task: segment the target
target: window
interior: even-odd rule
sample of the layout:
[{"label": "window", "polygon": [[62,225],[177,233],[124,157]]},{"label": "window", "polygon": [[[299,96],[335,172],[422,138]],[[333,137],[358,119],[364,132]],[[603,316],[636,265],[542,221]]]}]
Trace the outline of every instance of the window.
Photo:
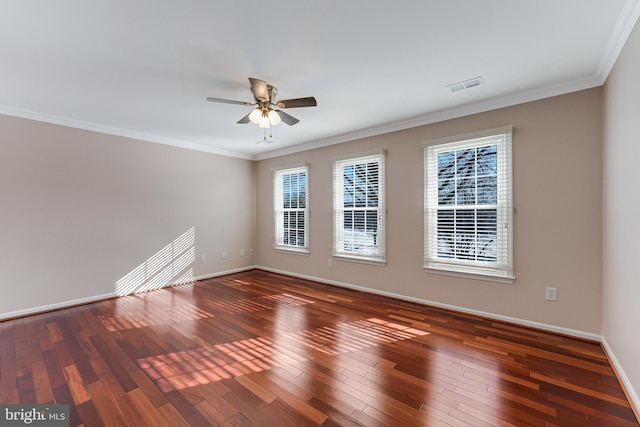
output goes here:
[{"label": "window", "polygon": [[511,127],[498,129],[434,141],[425,144],[425,268],[463,274],[467,273],[494,276],[494,280],[510,282],[513,278],[512,235],[512,182]]},{"label": "window", "polygon": [[333,255],[353,258],[377,262],[384,262],[385,254],[385,239],[384,226],[385,222],[384,185],[384,152],[380,151],[375,154],[335,161],[334,166],[334,242]]},{"label": "window", "polygon": [[304,166],[282,169],[274,171],[274,199],[275,233],[275,248],[285,250],[301,252],[308,252],[308,181],[308,166]]}]

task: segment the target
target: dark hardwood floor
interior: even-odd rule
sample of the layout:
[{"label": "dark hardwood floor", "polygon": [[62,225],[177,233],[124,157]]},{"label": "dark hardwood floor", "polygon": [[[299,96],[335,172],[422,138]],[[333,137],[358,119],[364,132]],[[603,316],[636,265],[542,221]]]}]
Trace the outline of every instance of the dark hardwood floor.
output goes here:
[{"label": "dark hardwood floor", "polygon": [[339,426],[639,426],[628,402],[599,344],[409,303],[348,291],[298,279],[256,270],[0,323],[0,403],[69,403],[72,426],[181,426],[228,425],[292,426],[308,425]]}]

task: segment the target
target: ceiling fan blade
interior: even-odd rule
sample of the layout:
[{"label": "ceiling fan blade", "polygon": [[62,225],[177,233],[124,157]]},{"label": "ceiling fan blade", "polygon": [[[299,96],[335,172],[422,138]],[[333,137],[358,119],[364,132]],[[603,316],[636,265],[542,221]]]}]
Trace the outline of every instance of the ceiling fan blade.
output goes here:
[{"label": "ceiling fan blade", "polygon": [[240,124],[245,124],[250,122],[249,115],[252,113],[250,112],[238,121],[235,123]]},{"label": "ceiling fan blade", "polygon": [[275,110],[278,114],[283,122],[291,126],[294,125],[300,121],[296,118],[288,114],[281,110]]},{"label": "ceiling fan blade", "polygon": [[219,98],[207,97],[207,101],[214,102],[232,104],[250,106],[255,104],[249,102],[239,101],[224,99]]},{"label": "ceiling fan blade", "polygon": [[251,85],[251,90],[256,100],[262,102],[269,102],[269,93],[268,86],[266,82],[262,80],[253,78],[249,78]]},{"label": "ceiling fan blade", "polygon": [[307,97],[305,98],[299,98],[295,99],[281,100],[276,103],[279,108],[290,108],[309,107],[313,107],[317,106],[317,100],[313,97]]}]

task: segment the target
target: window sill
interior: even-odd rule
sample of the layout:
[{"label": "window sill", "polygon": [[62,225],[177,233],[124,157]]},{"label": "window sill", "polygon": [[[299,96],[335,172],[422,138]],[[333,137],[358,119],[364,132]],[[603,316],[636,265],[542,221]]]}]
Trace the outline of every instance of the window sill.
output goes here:
[{"label": "window sill", "polygon": [[276,252],[292,254],[305,256],[309,256],[310,255],[310,251],[308,249],[304,248],[297,248],[282,246],[277,246],[273,248],[277,251]]},{"label": "window sill", "polygon": [[350,262],[380,266],[386,266],[386,260],[382,260],[375,258],[358,257],[340,254],[333,254],[333,258],[339,261],[343,261]]},{"label": "window sill", "polygon": [[444,264],[426,263],[423,267],[426,272],[429,273],[449,276],[470,279],[481,280],[507,284],[513,284],[515,277],[510,275],[507,275],[470,267],[453,266]]}]

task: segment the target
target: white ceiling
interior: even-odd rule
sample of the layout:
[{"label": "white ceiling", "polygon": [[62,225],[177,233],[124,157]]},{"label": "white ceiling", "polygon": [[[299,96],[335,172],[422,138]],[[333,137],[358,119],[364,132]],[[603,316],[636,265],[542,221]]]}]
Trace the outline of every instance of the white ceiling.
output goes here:
[{"label": "white ceiling", "polygon": [[[0,113],[250,159],[259,159],[451,118],[600,85],[604,81],[640,13],[640,0],[424,0],[406,1],[320,0],[310,1],[114,0],[100,2],[81,0],[1,0],[0,5]],[[318,107],[286,110],[302,121],[291,128],[283,123],[273,128],[273,144],[258,143],[264,132],[254,124],[236,124],[252,107],[206,102],[208,96],[253,102],[248,77],[261,78],[279,89],[279,99],[316,96]],[[446,85],[481,76],[485,85],[450,94]]]}]

